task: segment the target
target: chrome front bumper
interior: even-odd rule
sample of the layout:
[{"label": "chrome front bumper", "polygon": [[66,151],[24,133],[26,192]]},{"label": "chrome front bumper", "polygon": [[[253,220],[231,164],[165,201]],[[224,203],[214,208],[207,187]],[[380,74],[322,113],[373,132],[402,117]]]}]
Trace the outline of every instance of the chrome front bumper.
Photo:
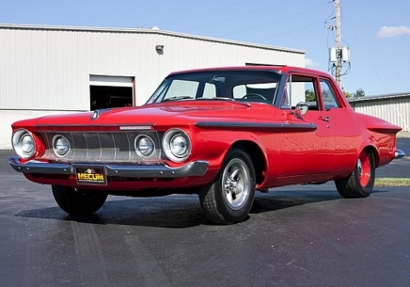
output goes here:
[{"label": "chrome front bumper", "polygon": [[48,163],[36,161],[32,161],[22,164],[17,156],[10,156],[8,161],[12,168],[18,172],[27,173],[56,174],[75,175],[75,169],[78,167],[83,167],[104,168],[106,176],[133,177],[158,178],[176,178],[192,176],[204,176],[209,166],[209,163],[205,161],[196,161],[177,168],[173,168],[166,165],[130,165],[99,163],[77,163],[73,164],[65,163]]}]

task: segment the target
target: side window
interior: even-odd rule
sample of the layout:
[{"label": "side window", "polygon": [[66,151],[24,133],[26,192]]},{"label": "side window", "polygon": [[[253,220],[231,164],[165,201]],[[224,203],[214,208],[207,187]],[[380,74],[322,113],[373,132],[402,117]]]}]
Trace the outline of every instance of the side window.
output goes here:
[{"label": "side window", "polygon": [[321,90],[324,100],[324,106],[326,110],[328,110],[332,108],[340,108],[340,104],[338,100],[335,92],[331,84],[328,80],[322,79],[320,81]]},{"label": "side window", "polygon": [[284,90],[284,95],[282,95],[282,101],[281,106],[285,108],[288,107],[295,107],[299,102],[303,102],[307,104],[309,110],[319,110],[318,92],[317,92],[315,83],[317,78],[307,77],[308,76],[291,75],[288,79],[286,86]]}]

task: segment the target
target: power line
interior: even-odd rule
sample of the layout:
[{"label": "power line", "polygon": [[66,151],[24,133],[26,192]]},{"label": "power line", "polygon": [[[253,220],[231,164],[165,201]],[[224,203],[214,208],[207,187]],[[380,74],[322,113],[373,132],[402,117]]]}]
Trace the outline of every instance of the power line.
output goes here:
[{"label": "power line", "polygon": [[[184,30],[185,31],[189,31],[205,27],[223,23],[226,22],[247,16],[263,11],[264,11],[267,9],[278,6],[287,2],[289,2],[289,0],[285,1],[283,1],[279,3],[275,3],[274,5],[270,5],[266,7],[262,8],[249,12],[233,17],[228,18],[224,18],[224,19],[219,21],[213,22],[207,24],[201,25]],[[236,32],[232,33],[230,34],[235,34]],[[224,35],[219,36],[222,37],[224,37]]]},{"label": "power line", "polygon": [[[263,24],[257,25],[244,29],[222,35],[220,35],[220,37],[224,37],[250,30],[258,28],[269,25],[280,22],[299,15],[303,14],[322,7],[328,4],[321,4],[323,5],[316,6],[290,15],[280,19],[268,22]],[[304,27],[302,29],[306,27],[304,25]]]},{"label": "power line", "polygon": [[263,41],[271,39],[276,38],[289,34],[303,30],[304,30],[311,27],[315,26],[319,24],[322,24],[322,21],[318,21],[320,22],[316,22],[309,25],[305,25],[301,28],[296,29],[280,34],[276,35],[261,39],[256,40],[258,41]]},{"label": "power line", "polygon": [[175,22],[183,21],[202,16],[208,14],[212,13],[229,8],[243,4],[243,3],[251,1],[252,0],[245,0],[243,1],[229,5],[224,6],[214,9],[206,11],[188,16],[189,17],[175,19],[157,23],[158,25]]}]

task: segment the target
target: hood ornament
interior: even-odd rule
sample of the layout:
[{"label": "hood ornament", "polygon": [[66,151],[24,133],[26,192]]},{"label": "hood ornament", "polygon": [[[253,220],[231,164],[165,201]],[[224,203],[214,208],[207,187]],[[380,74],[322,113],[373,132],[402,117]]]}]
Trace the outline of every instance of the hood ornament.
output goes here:
[{"label": "hood ornament", "polygon": [[111,108],[107,108],[103,109],[95,110],[91,117],[90,118],[91,120],[95,120],[99,118],[102,113],[107,112],[111,110]]}]

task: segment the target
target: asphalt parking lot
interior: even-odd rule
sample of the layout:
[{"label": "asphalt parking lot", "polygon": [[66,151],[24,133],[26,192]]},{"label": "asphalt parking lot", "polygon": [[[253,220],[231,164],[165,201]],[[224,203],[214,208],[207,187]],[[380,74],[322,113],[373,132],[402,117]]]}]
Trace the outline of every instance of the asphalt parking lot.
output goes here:
[{"label": "asphalt parking lot", "polygon": [[[210,225],[203,215],[197,197],[176,195],[160,198],[137,199],[124,197],[111,197],[95,216],[86,218],[69,216],[59,209],[53,199],[50,187],[31,183],[8,166],[7,159],[12,151],[0,151],[0,287],[33,286],[162,286],[384,286],[409,286],[410,278],[410,187],[376,187],[370,198],[350,200],[340,198],[333,184],[296,186],[274,189],[268,194],[258,193],[249,220],[237,225],[227,226]],[[376,176],[389,177],[410,177],[410,139],[399,139],[397,146],[406,152],[406,157],[378,170]]]}]

